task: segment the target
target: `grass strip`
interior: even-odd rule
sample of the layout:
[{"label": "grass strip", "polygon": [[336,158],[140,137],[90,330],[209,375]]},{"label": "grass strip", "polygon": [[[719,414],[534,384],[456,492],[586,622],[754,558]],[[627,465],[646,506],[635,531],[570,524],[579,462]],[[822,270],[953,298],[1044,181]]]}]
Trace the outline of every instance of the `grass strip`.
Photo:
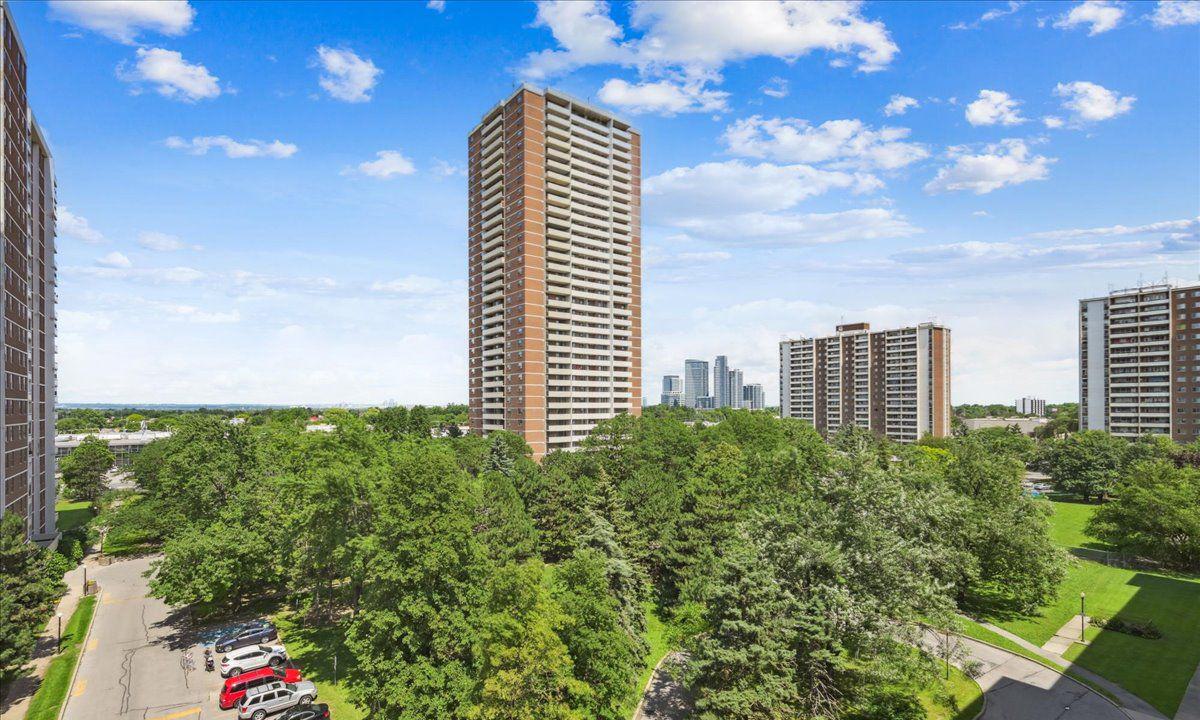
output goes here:
[{"label": "grass strip", "polygon": [[69,691],[77,663],[81,654],[83,641],[86,636],[94,614],[96,603],[96,596],[90,595],[81,598],[63,631],[61,650],[50,663],[43,679],[31,701],[25,716],[25,720],[56,720]]}]

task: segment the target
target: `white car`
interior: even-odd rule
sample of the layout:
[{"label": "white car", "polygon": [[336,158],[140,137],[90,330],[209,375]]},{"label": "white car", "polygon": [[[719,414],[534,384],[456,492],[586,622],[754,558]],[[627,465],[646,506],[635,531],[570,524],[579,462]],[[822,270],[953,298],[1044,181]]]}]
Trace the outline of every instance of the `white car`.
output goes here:
[{"label": "white car", "polygon": [[267,666],[280,667],[289,659],[283,646],[277,645],[253,645],[234,650],[224,656],[221,661],[220,668],[222,677],[233,677],[247,671]]},{"label": "white car", "polygon": [[250,689],[238,704],[238,720],[263,720],[266,716],[297,706],[309,706],[316,697],[317,693],[315,685],[307,680],[295,683],[274,683]]}]

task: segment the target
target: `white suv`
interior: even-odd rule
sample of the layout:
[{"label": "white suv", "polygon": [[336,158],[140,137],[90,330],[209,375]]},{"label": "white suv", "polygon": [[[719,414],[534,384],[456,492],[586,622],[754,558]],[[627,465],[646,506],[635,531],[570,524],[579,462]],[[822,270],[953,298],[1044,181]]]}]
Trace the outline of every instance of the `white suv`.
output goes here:
[{"label": "white suv", "polygon": [[252,645],[234,650],[224,656],[221,661],[220,667],[222,677],[234,677],[246,671],[252,670],[267,666],[280,667],[287,661],[288,657],[283,646]]},{"label": "white suv", "polygon": [[251,689],[247,693],[238,703],[238,719],[243,720],[261,720],[268,715],[296,706],[306,706],[312,703],[317,693],[315,685],[307,680],[296,683],[285,683],[277,682]]}]

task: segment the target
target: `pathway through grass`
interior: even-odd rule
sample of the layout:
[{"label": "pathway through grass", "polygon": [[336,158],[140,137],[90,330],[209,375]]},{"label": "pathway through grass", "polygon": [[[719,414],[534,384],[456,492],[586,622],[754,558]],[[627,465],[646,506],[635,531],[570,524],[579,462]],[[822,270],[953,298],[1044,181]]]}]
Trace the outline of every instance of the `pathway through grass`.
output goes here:
[{"label": "pathway through grass", "polygon": [[96,595],[82,597],[63,630],[61,651],[50,663],[38,689],[31,701],[25,716],[25,720],[55,720],[58,716],[71,684],[83,640],[86,635],[94,613],[96,602]]}]

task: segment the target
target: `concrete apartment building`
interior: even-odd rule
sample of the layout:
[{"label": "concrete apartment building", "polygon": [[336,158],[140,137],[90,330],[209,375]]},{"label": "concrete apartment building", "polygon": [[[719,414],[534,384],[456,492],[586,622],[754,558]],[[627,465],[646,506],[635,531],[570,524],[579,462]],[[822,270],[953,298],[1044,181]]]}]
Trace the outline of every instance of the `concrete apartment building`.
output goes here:
[{"label": "concrete apartment building", "polygon": [[625,122],[604,111],[559,92],[523,86],[484,115],[469,137],[469,413],[472,432],[483,433],[503,429],[522,434],[538,459],[552,450],[575,448],[599,421],[622,413],[641,414],[641,359],[640,135]]},{"label": "concrete apartment building", "polygon": [[28,536],[35,541],[48,542],[56,537],[55,431],[54,424],[56,395],[55,354],[55,184],[52,159],[45,140],[27,103],[26,55],[7,3],[0,0],[3,64],[2,141],[3,193],[1,197],[0,230],[4,236],[3,352],[0,359],[4,377],[2,392],[3,453],[0,457],[0,514],[16,513],[25,519]]},{"label": "concrete apartment building", "polygon": [[664,375],[662,382],[661,404],[671,407],[680,407],[683,403],[683,382],[680,376],[676,375]]},{"label": "concrete apartment building", "polygon": [[1044,416],[1046,411],[1046,403],[1044,399],[1029,397],[1024,397],[1016,399],[1015,408],[1018,414],[1040,416]]},{"label": "concrete apartment building", "polygon": [[710,396],[708,372],[709,362],[700,360],[687,359],[684,365],[684,406],[691,408],[700,408],[702,399]]},{"label": "concrete apartment building", "polygon": [[892,330],[871,331],[868,323],[838,325],[834,336],[788,340],[780,342],[780,399],[782,416],[808,421],[822,434],[829,434],[844,426],[857,425],[899,442],[914,442],[926,434],[945,436],[950,434],[951,409],[950,392],[950,329],[931,323]]},{"label": "concrete apartment building", "polygon": [[765,393],[762,385],[757,383],[744,384],[742,396],[742,408],[750,410],[761,410],[765,408]]},{"label": "concrete apartment building", "polygon": [[1131,439],[1147,433],[1167,435],[1177,442],[1188,443],[1200,438],[1200,282],[1179,286],[1160,284],[1114,291],[1105,296],[1080,300],[1079,311],[1080,429],[1098,429]]}]

